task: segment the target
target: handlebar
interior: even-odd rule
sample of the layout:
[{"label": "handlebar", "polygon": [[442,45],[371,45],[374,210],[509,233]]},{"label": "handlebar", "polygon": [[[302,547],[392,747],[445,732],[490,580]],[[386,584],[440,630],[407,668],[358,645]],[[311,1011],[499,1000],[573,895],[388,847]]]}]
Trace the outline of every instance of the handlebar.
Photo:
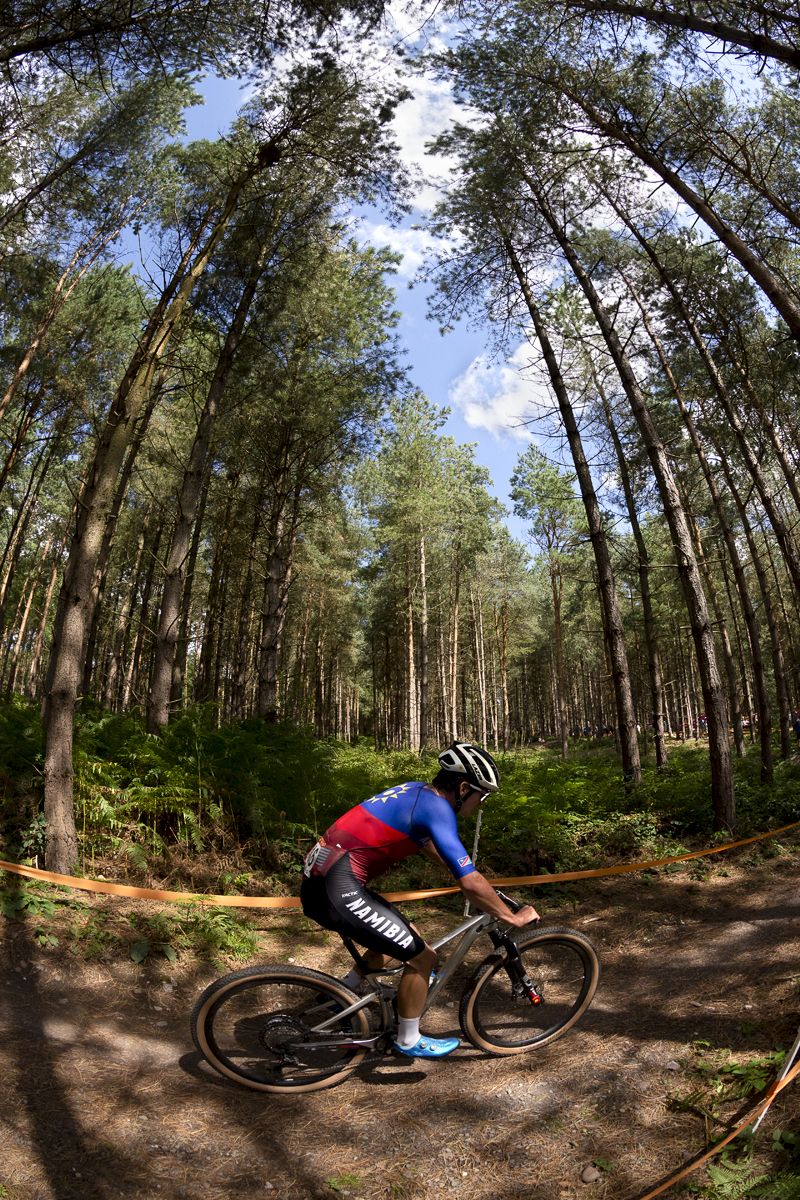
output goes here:
[{"label": "handlebar", "polygon": [[[497,894],[511,910],[514,914],[527,905],[525,903],[518,901],[511,897],[501,891],[497,890]],[[537,916],[535,923],[536,923],[541,919]]]},{"label": "handlebar", "polygon": [[512,913],[516,913],[525,906],[524,904],[507,895],[501,891],[497,890],[497,894],[510,909]]}]

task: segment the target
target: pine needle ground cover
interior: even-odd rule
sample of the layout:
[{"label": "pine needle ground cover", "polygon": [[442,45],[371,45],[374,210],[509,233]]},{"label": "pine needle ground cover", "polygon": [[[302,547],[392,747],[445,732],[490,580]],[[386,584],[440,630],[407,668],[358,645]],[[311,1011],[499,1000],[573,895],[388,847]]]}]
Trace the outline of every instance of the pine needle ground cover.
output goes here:
[{"label": "pine needle ground cover", "polygon": [[[0,1002],[0,1180],[13,1200],[113,1197],[226,1200],[243,1194],[256,1200],[331,1200],[347,1192],[353,1200],[452,1200],[575,1200],[579,1197],[630,1200],[685,1165],[739,1120],[774,1072],[800,1021],[797,865],[800,839],[787,834],[777,857],[758,860],[746,850],[696,869],[577,883],[570,898],[543,890],[536,902],[545,924],[571,926],[588,934],[599,948],[603,972],[596,1001],[574,1032],[537,1054],[493,1061],[464,1046],[450,1060],[421,1066],[389,1059],[331,1092],[286,1099],[255,1095],[204,1070],[188,1036],[188,1015],[199,992],[220,972],[248,961],[295,962],[341,975],[348,965],[340,942],[292,911],[253,914],[248,927],[255,949],[203,946],[197,936],[182,945],[177,925],[186,926],[187,909],[102,897],[82,897],[79,908],[49,917],[43,908],[0,920],[0,959],[6,982]],[[793,1138],[800,1137],[800,1094],[794,1086],[780,1096],[753,1145],[742,1145],[711,1171],[692,1175],[687,1192],[721,1200],[737,1194],[791,1200],[796,1182]],[[429,937],[451,928],[462,908],[457,898],[407,906]],[[457,1034],[458,980],[425,1019],[431,1034]],[[71,937],[71,922],[115,933],[122,941],[91,944]],[[71,894],[33,889],[31,893],[63,908]],[[153,949],[137,963],[130,950],[147,935]],[[592,1185],[581,1180],[590,1165],[600,1174]],[[41,942],[36,930],[51,932],[57,940]],[[174,961],[158,947],[172,946]]]}]

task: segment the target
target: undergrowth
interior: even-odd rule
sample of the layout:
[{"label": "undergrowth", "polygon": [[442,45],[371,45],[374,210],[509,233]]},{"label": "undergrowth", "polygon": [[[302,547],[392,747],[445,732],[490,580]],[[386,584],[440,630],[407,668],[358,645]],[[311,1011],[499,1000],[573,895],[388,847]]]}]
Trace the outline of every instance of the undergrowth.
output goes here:
[{"label": "undergrowth", "polygon": [[[310,843],[345,809],[397,782],[432,778],[437,768],[435,752],[375,751],[367,738],[351,744],[316,741],[310,729],[252,721],[217,727],[217,712],[211,704],[175,716],[162,737],[148,735],[139,712],[116,716],[85,699],[77,716],[74,753],[76,812],[83,873],[96,874],[112,859],[115,874],[186,877],[193,862],[204,856],[217,861],[216,874],[201,890],[234,891],[252,887],[251,872],[260,873],[264,886],[294,885]],[[483,866],[505,873],[534,874],[683,852],[687,837],[714,838],[707,745],[672,747],[666,772],[646,765],[641,788],[626,792],[614,754],[576,748],[565,762],[553,748],[526,748],[498,754],[503,790],[484,807],[480,854]],[[0,707],[1,855],[13,860],[44,865],[45,827],[41,809],[44,737],[36,707],[17,699]],[[791,762],[777,764],[772,787],[761,784],[757,754],[735,762],[739,831],[745,835],[800,818],[799,771]],[[406,868],[418,879],[428,879],[429,870],[416,860]],[[780,852],[767,844],[754,854],[761,857]],[[463,841],[471,849],[473,832],[468,822]]]},{"label": "undergrowth", "polygon": [[66,947],[87,960],[126,954],[136,963],[159,956],[174,963],[186,951],[223,966],[227,961],[251,960],[257,949],[257,932],[246,915],[223,909],[209,908],[197,903],[177,903],[172,910],[121,915],[113,905],[108,907],[91,905],[68,890],[31,881],[24,886],[0,892],[0,913],[9,920],[24,922],[30,926],[33,938],[43,947]]}]

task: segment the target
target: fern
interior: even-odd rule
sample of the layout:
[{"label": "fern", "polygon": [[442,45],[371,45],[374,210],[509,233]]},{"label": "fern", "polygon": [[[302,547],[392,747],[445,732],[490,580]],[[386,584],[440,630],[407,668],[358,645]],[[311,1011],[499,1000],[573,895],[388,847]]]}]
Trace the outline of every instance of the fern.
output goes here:
[{"label": "fern", "polygon": [[764,1200],[800,1200],[800,1176],[794,1172],[786,1170],[772,1177],[762,1186],[757,1187],[751,1194],[760,1197]]},{"label": "fern", "polygon": [[135,843],[126,844],[125,852],[135,867],[142,870],[146,869],[148,862],[146,853],[142,846]]},{"label": "fern", "polygon": [[770,1176],[766,1173],[760,1174],[754,1171],[749,1161],[744,1161],[739,1163],[727,1162],[709,1166],[708,1173],[714,1187],[714,1192],[707,1193],[720,1200],[739,1200],[739,1198],[754,1194],[752,1188],[769,1180]]},{"label": "fern", "polygon": [[761,1200],[800,1200],[800,1175],[790,1170],[785,1170],[776,1174],[754,1171],[750,1159],[737,1162],[725,1161],[707,1168],[711,1186],[702,1188],[702,1194],[712,1200],[739,1200],[743,1197],[757,1197]]}]

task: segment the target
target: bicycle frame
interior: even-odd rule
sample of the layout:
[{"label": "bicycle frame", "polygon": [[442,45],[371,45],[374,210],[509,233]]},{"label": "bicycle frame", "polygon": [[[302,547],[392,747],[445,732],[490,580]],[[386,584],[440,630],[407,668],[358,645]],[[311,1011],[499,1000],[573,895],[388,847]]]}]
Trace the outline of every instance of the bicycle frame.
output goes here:
[{"label": "bicycle frame", "polygon": [[[423,1015],[429,1008],[449,979],[460,965],[477,939],[485,933],[490,937],[496,949],[515,950],[515,944],[508,934],[500,929],[497,919],[487,914],[480,914],[463,922],[448,934],[432,943],[432,949],[437,950],[460,937],[461,941],[448,957],[429,988]],[[374,1045],[393,1030],[395,1025],[391,1002],[396,994],[396,989],[390,985],[382,984],[377,977],[400,976],[405,966],[400,966],[370,973],[366,976],[374,986],[374,990],[361,997],[358,1002],[332,1016],[326,1021],[314,1027],[313,1032],[320,1033],[371,1003],[377,1002],[380,1006],[382,1029],[378,1034],[368,1039],[344,1038],[333,1042],[329,1039],[319,1044],[329,1048],[333,1045]],[[525,982],[532,988],[526,977]],[[306,1049],[311,1047],[306,1043]]]}]

